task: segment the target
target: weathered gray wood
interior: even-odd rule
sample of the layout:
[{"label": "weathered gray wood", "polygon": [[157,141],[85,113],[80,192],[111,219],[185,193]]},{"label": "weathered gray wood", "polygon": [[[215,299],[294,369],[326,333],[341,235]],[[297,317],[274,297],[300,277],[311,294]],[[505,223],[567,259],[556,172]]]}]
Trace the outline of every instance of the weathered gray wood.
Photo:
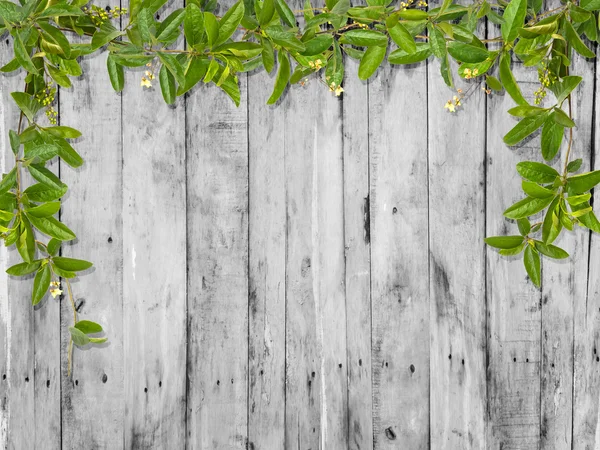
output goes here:
[{"label": "weathered gray wood", "polygon": [[372,331],[371,323],[370,262],[369,153],[369,133],[368,84],[357,77],[358,62],[346,57],[345,62],[346,75],[344,81],[345,93],[342,104],[343,108],[344,214],[344,229],[346,253],[346,273],[345,278],[348,382],[348,448],[354,450],[373,448],[371,339]]},{"label": "weathered gray wood", "polygon": [[[186,224],[185,101],[180,97],[173,106],[166,105],[162,97],[158,80],[159,63],[155,61],[152,67],[145,67],[143,71],[128,71],[123,97],[123,184],[123,245],[124,249],[123,296],[125,391],[124,448],[185,448],[186,380],[186,319],[187,309],[186,286]],[[156,75],[150,90],[140,87],[140,79],[148,69]],[[182,1],[175,1],[161,15],[165,17],[173,10],[184,6]]]},{"label": "weathered gray wood", "polygon": [[[486,336],[485,257],[483,239],[485,234],[484,169],[485,141],[485,96],[479,91],[472,95],[456,113],[449,113],[443,106],[454,94],[444,83],[439,74],[439,64],[435,62],[429,65],[428,115],[429,173],[430,295],[431,313],[430,386],[431,448],[446,448],[480,449],[485,447],[486,375]],[[466,91],[467,86],[455,76],[456,85]]]},{"label": "weathered gray wood", "polygon": [[[14,248],[7,250],[3,245],[0,251],[0,324],[0,447],[10,449],[33,448],[35,441],[35,416],[34,360],[35,356],[34,313],[31,303],[31,277],[27,280],[6,275],[4,270],[20,261],[20,257]],[[22,90],[24,85],[22,79],[14,75],[10,77],[4,76],[1,85],[0,125],[2,134],[0,138],[2,153],[0,160],[0,173],[4,174],[11,170],[15,163],[8,139],[8,130],[18,130],[19,111],[9,94],[13,91]],[[12,40],[3,40],[0,44],[0,65],[6,64],[12,57]]]},{"label": "weathered gray wood", "polygon": [[286,203],[284,145],[284,115],[282,106],[267,106],[266,101],[270,95],[274,81],[272,76],[262,73],[251,73],[248,78],[249,184],[249,308],[248,364],[249,376],[248,409],[248,449],[267,449],[284,448],[285,430],[285,376],[285,327],[286,285],[285,281],[286,255]]},{"label": "weathered gray wood", "polygon": [[[578,229],[574,244],[577,251],[574,255],[572,251],[573,264],[563,265],[558,269],[565,271],[577,270],[574,281],[572,309],[574,341],[573,350],[573,400],[572,446],[573,450],[586,450],[600,447],[599,401],[600,397],[600,358],[598,353],[600,309],[597,303],[599,296],[599,257],[598,236],[583,229]],[[599,147],[597,141],[598,117],[593,115],[598,105],[597,86],[597,62],[591,63],[576,56],[572,73],[584,72],[582,86],[573,97],[572,106],[575,120],[578,126],[574,131],[574,143],[572,159],[580,158],[584,160],[583,171],[598,169]],[[567,250],[572,250],[573,244],[570,239]],[[596,189],[595,205],[597,205],[598,189]]]},{"label": "weathered gray wood", "polygon": [[289,90],[284,102],[286,109],[285,159],[287,187],[287,257],[286,272],[287,292],[286,325],[287,370],[286,375],[286,449],[319,448],[347,448],[347,376],[345,342],[346,338],[346,323],[344,299],[343,181],[341,119],[341,105],[338,99],[323,89],[314,78],[305,87],[295,86]]},{"label": "weathered gray wood", "polygon": [[[488,448],[539,449],[540,419],[541,292],[529,281],[525,271],[522,257],[502,257],[495,249],[487,248],[487,293],[489,310],[487,351],[488,357]],[[486,236],[494,236],[503,234],[518,235],[517,225],[503,217],[503,211],[523,196],[520,185],[521,179],[515,168],[517,162],[539,158],[539,137],[516,148],[508,148],[503,141],[503,136],[518,122],[505,112],[515,104],[509,96],[493,93],[487,100],[487,122],[486,201],[487,220]],[[513,64],[513,71],[525,94],[528,98],[536,88],[537,75],[518,64]]]},{"label": "weathered gray wood", "polygon": [[[187,135],[186,139],[188,186],[187,208],[188,230],[188,347],[187,374],[188,378],[187,415],[188,449],[245,449],[247,441],[248,349],[248,154],[247,111],[245,107],[236,108],[228,97],[217,89],[200,87],[188,97],[186,106],[187,122]],[[246,74],[240,76],[241,98],[246,102]]]},{"label": "weathered gray wood", "polygon": [[427,448],[429,441],[429,402],[423,400],[429,397],[429,320],[428,241],[427,110],[427,65],[423,63],[413,67],[385,67],[369,85],[370,206],[373,333],[373,416],[375,449],[397,448],[400,442],[408,448]]},{"label": "weathered gray wood", "polygon": [[73,316],[66,293],[61,303],[62,423],[62,448],[103,448],[118,449],[123,447],[124,422],[122,273],[123,269],[122,224],[122,170],[121,97],[112,90],[106,71],[106,52],[81,60],[84,76],[74,81],[76,87],[61,91],[61,123],[82,130],[84,137],[75,144],[85,161],[83,166],[75,170],[62,164],[61,177],[70,189],[64,200],[61,218],[81,239],[63,245],[62,253],[66,256],[91,260],[96,267],[83,273],[72,283],[80,318],[94,320],[103,326],[109,339],[107,344],[87,350],[74,349],[72,379],[67,377],[67,359],[68,327],[72,326]]},{"label": "weathered gray wood", "polygon": [[[543,259],[542,300],[542,357],[541,364],[541,448],[553,449],[571,445],[573,430],[572,420],[573,416],[574,332],[574,317],[575,305],[584,305],[587,291],[589,236],[585,231],[575,229],[576,233],[565,233],[554,243],[568,251],[571,256],[567,261],[555,261],[549,258]],[[572,100],[572,114],[579,127],[573,133],[574,138],[570,159],[582,158],[585,162],[584,171],[589,167],[594,86],[592,81],[582,82]],[[583,76],[584,80],[593,80],[594,69],[592,64],[574,55],[572,72]],[[563,146],[555,165],[558,171],[562,174],[567,145]],[[562,108],[568,112],[568,106],[566,101]],[[565,138],[569,135],[566,129]]]}]

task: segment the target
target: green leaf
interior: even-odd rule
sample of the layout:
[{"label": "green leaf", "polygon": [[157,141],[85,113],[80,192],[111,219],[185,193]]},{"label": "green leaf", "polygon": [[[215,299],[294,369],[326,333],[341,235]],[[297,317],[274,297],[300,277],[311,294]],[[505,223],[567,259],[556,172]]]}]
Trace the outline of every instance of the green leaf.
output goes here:
[{"label": "green leaf", "polygon": [[305,44],[295,37],[294,33],[293,33],[270,27],[265,30],[269,38],[270,37],[274,43],[292,51],[302,52],[306,50]]},{"label": "green leaf", "polygon": [[554,119],[554,111],[544,123],[541,135],[541,152],[544,159],[548,161],[552,160],[558,152],[564,136],[564,127],[556,122]]},{"label": "green leaf", "polygon": [[37,272],[34,281],[32,295],[32,304],[37,305],[43,298],[46,294],[49,288],[51,280],[51,271],[50,266],[46,264]]},{"label": "green leaf", "polygon": [[590,190],[600,182],[600,169],[595,171],[589,172],[584,174],[576,175],[567,178],[567,186],[570,193],[577,194],[581,194],[586,192]]},{"label": "green leaf", "polygon": [[227,12],[222,18],[219,23],[219,29],[218,38],[214,45],[217,45],[223,43],[232,36],[235,31],[240,23],[244,15],[244,3],[240,0],[230,8]]},{"label": "green leaf", "polygon": [[600,0],[581,0],[580,2],[580,6],[584,9],[590,11],[596,11],[600,9]]},{"label": "green leaf", "polygon": [[211,48],[217,40],[219,35],[219,26],[218,22],[216,18],[212,13],[208,12],[204,12],[204,21],[206,34],[208,39],[208,43]]},{"label": "green leaf", "polygon": [[197,57],[192,57],[188,66],[185,73],[185,85],[178,86],[177,96],[182,95],[188,91],[196,85],[204,76],[208,68],[209,63],[207,58],[203,57]]},{"label": "green leaf", "polygon": [[557,81],[550,86],[550,88],[555,95],[557,100],[557,104],[561,105],[564,101],[571,93],[582,81],[582,77],[578,76],[565,76],[559,81]]},{"label": "green leaf", "polygon": [[583,56],[587,58],[595,58],[595,53],[588,48],[581,39],[579,35],[568,20],[564,20],[564,26],[565,36],[576,52]]},{"label": "green leaf", "polygon": [[28,218],[33,226],[43,233],[49,236],[64,241],[74,240],[77,236],[65,225],[53,217],[39,218],[28,215]]},{"label": "green leaf", "polygon": [[554,259],[563,259],[568,257],[570,255],[566,251],[558,247],[551,244],[545,244],[541,241],[535,240],[535,248],[542,254]]},{"label": "green leaf", "polygon": [[388,58],[389,64],[411,64],[420,62],[428,58],[432,53],[431,46],[427,43],[417,43],[417,51],[413,53],[408,53],[402,49],[395,50],[389,54]]},{"label": "green leaf", "polygon": [[29,186],[24,192],[31,201],[40,202],[46,202],[56,200],[60,198],[66,194],[68,187],[64,185],[57,189],[41,183],[40,183]]},{"label": "green leaf", "polygon": [[2,178],[0,182],[0,195],[2,195],[9,191],[16,183],[16,168],[13,168],[10,172],[2,177]]},{"label": "green leaf", "polygon": [[6,270],[6,274],[13,276],[24,276],[32,273],[38,270],[41,266],[42,260],[37,260],[30,263],[26,262],[20,263],[12,266]]},{"label": "green leaf", "polygon": [[580,168],[583,162],[582,159],[577,159],[568,163],[567,167],[567,171],[570,173],[577,172]]},{"label": "green leaf", "polygon": [[510,57],[508,53],[503,53],[500,58],[499,65],[499,74],[503,85],[507,92],[514,101],[519,105],[528,105],[527,101],[525,100],[510,68]]},{"label": "green leaf", "polygon": [[508,110],[508,113],[514,116],[521,117],[526,117],[538,115],[545,113],[548,111],[547,109],[529,105],[519,105]]},{"label": "green leaf", "polygon": [[493,90],[498,92],[502,90],[502,85],[501,83],[496,77],[492,76],[486,75],[486,83],[489,88]]},{"label": "green leaf", "polygon": [[524,240],[523,236],[497,236],[493,237],[489,237],[484,239],[487,244],[495,248],[502,249],[511,249],[520,246]]},{"label": "green leaf", "polygon": [[518,229],[522,236],[526,236],[531,230],[531,226],[530,222],[527,218],[523,218],[517,220]]},{"label": "green leaf", "polygon": [[523,242],[522,244],[514,248],[510,249],[501,249],[498,253],[504,256],[514,256],[520,254],[523,250],[527,244],[525,243],[527,242]]},{"label": "green leaf", "polygon": [[14,53],[15,57],[21,66],[31,73],[38,75],[39,73],[38,69],[34,64],[30,56],[30,53],[25,46],[23,42],[19,31],[16,31],[13,35],[14,39],[13,41],[14,49]]},{"label": "green leaf", "polygon": [[278,56],[279,66],[274,87],[273,91],[270,97],[267,102],[267,104],[272,104],[276,103],[283,93],[288,83],[291,74],[289,58],[285,51],[279,51]]},{"label": "green leaf", "polygon": [[98,324],[94,322],[87,320],[80,320],[82,321],[78,321],[75,325],[75,328],[86,334],[91,334],[98,333],[103,331],[102,327]]},{"label": "green leaf", "polygon": [[10,145],[14,155],[17,155],[21,144],[19,135],[13,130],[9,130],[9,137]]},{"label": "green leaf", "polygon": [[510,146],[514,146],[540,128],[548,116],[548,113],[547,113],[526,117],[517,123],[504,137],[504,142]]},{"label": "green leaf", "polygon": [[116,63],[111,53],[107,58],[107,68],[111,84],[113,88],[116,92],[121,92],[124,87],[124,71],[122,66]]},{"label": "green leaf", "polygon": [[75,139],[81,137],[81,132],[73,128],[66,126],[53,126],[51,127],[45,128],[45,132],[46,131],[54,136],[65,139]]},{"label": "green leaf", "polygon": [[177,38],[179,34],[179,28],[185,17],[186,9],[181,8],[174,11],[162,22],[157,30],[157,35],[156,37],[159,42],[170,42]]},{"label": "green leaf", "polygon": [[416,9],[406,9],[398,12],[398,15],[401,19],[414,21],[425,20],[428,18],[428,12]]},{"label": "green leaf", "polygon": [[100,27],[94,34],[91,41],[92,50],[96,50],[103,46],[107,44],[111,41],[122,35],[123,33],[115,28],[110,21],[105,21]]},{"label": "green leaf", "polygon": [[551,242],[550,237],[557,234],[552,230],[556,228],[555,222],[558,222],[554,213],[558,207],[559,203],[560,197],[556,197],[549,206],[543,221],[542,230],[542,240],[547,243]]},{"label": "green leaf", "polygon": [[188,45],[192,47],[202,42],[204,38],[204,14],[196,4],[192,3],[188,3],[186,6],[186,13],[184,21],[184,32]]},{"label": "green leaf", "polygon": [[[260,26],[264,26],[270,22],[274,14],[275,8],[275,0],[264,0],[262,9],[258,17]],[[312,13],[312,6],[308,6],[311,8]]]},{"label": "green leaf", "polygon": [[522,180],[522,188],[525,193],[530,197],[539,198],[546,198],[555,196],[555,192],[551,190],[541,186],[534,182]]},{"label": "green leaf", "polygon": [[42,106],[33,96],[24,92],[12,92],[11,95],[19,108],[23,112],[30,122],[34,121],[35,116]]},{"label": "green leaf", "polygon": [[510,219],[519,219],[531,216],[539,212],[548,206],[553,201],[553,197],[541,198],[526,197],[526,198],[514,204],[505,211],[503,212],[504,216]]},{"label": "green leaf", "polygon": [[[393,41],[402,49],[408,53],[414,53],[417,49],[416,44],[413,38],[406,28],[402,24],[398,22],[396,25],[388,29],[388,32]],[[445,39],[444,41],[444,49],[445,47]],[[432,43],[433,45],[433,38]]]},{"label": "green leaf", "polygon": [[541,267],[539,254],[532,246],[528,245],[525,250],[524,257],[524,265],[529,276],[531,280],[535,286],[540,287],[541,283]]},{"label": "green leaf", "polygon": [[152,35],[151,28],[155,26],[155,22],[151,12],[146,8],[142,8],[139,12],[137,20],[137,25],[141,39],[144,43],[148,43],[152,42]]},{"label": "green leaf", "polygon": [[63,188],[63,184],[57,176],[41,164],[29,164],[28,169],[33,178],[42,183],[52,188],[58,190]]},{"label": "green leaf", "polygon": [[163,65],[160,70],[159,74],[159,78],[161,90],[164,99],[167,104],[173,104],[176,99],[176,92],[175,79],[172,73]]},{"label": "green leaf", "polygon": [[59,54],[64,56],[66,59],[70,59],[71,55],[71,50],[70,43],[62,32],[57,28],[51,25],[47,22],[40,21],[36,24],[42,29],[42,38],[46,43],[42,43],[42,47],[46,52]]},{"label": "green leaf", "polygon": [[388,42],[388,39],[386,35],[377,31],[362,29],[353,29],[355,30],[350,30],[344,33],[340,39],[340,43],[349,44],[362,47],[377,46],[386,46]]},{"label": "green leaf", "polygon": [[570,128],[575,127],[575,123],[562,109],[558,108],[554,108],[552,116],[553,120],[558,124],[564,127]]},{"label": "green leaf", "polygon": [[378,46],[371,46],[373,47],[368,47],[360,63],[358,71],[358,75],[361,80],[365,80],[371,77],[375,72],[382,62],[385,57],[387,49],[386,47]]},{"label": "green leaf", "polygon": [[57,239],[53,238],[48,242],[47,246],[47,250],[50,255],[56,255],[58,252],[63,242]]},{"label": "green leaf", "polygon": [[542,163],[530,161],[525,161],[517,164],[517,172],[524,178],[539,183],[553,183],[556,178],[560,176],[558,172],[554,168]]},{"label": "green leaf", "polygon": [[175,56],[171,54],[165,53],[157,53],[160,60],[174,76],[176,80],[179,85],[185,85],[185,74],[183,68]]},{"label": "green leaf", "polygon": [[90,338],[84,333],[80,330],[74,327],[69,327],[69,332],[70,332],[73,343],[79,347],[84,346],[90,343]]},{"label": "green leaf", "polygon": [[28,220],[26,219],[22,219],[19,225],[18,229],[19,233],[18,238],[16,242],[16,246],[19,253],[25,262],[31,263],[33,260],[35,252],[35,238],[34,233]]},{"label": "green leaf", "polygon": [[26,214],[31,215],[35,217],[47,217],[52,216],[59,211],[61,206],[60,202],[50,202],[41,205],[25,209]]},{"label": "green leaf", "polygon": [[81,9],[75,6],[67,4],[61,3],[56,4],[52,5],[42,11],[37,17],[40,18],[64,17],[73,16],[71,17],[84,15]]},{"label": "green leaf", "polygon": [[285,23],[291,27],[296,27],[296,22],[294,14],[289,7],[285,1],[286,0],[275,0],[275,7],[280,17]]},{"label": "green leaf", "polygon": [[90,343],[96,344],[100,344],[105,342],[109,339],[106,337],[98,338],[94,338],[90,337],[89,340]]},{"label": "green leaf", "polygon": [[585,194],[570,196],[567,198],[567,202],[572,206],[576,206],[587,202],[591,199],[591,195],[592,194],[589,193]]},{"label": "green leaf", "polygon": [[450,41],[447,46],[448,53],[457,61],[469,63],[479,63],[485,61],[490,55],[486,49],[481,47],[457,41]]},{"label": "green leaf", "polygon": [[501,26],[501,34],[505,41],[512,43],[516,38],[518,34],[518,30],[523,27],[527,11],[527,0],[511,0],[507,7],[505,9],[503,16],[504,22]]},{"label": "green leaf", "polygon": [[[324,34],[322,35],[317,35],[309,41],[304,42],[305,46],[305,49],[302,53],[302,55],[307,56],[311,56],[318,55],[324,52],[330,48],[333,44],[333,38],[329,35]],[[264,47],[264,42],[268,42],[268,40],[263,40],[263,49]]]}]

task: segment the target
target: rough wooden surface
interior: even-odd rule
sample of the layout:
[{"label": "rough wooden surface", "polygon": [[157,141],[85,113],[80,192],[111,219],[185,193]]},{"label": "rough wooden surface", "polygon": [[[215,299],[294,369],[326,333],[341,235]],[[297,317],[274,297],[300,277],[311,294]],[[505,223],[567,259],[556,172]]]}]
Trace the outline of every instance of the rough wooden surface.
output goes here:
[{"label": "rough wooden surface", "polygon": [[[539,159],[538,136],[517,148],[507,149],[501,138],[516,122],[504,111],[514,104],[506,94],[485,95],[473,81],[457,85],[474,91],[455,115],[442,108],[455,93],[441,82],[436,63],[381,69],[369,83],[356,79],[356,63],[348,60],[344,94],[339,99],[313,78],[304,86],[293,86],[274,107],[264,105],[272,89],[273,74],[240,75],[241,106],[237,109],[220,90],[199,86],[171,106],[163,105],[158,86],[146,92],[139,87],[140,70],[130,73],[122,96],[111,91],[103,54],[82,60],[85,74],[72,90],[60,90],[61,123],[81,129],[85,136],[74,143],[87,161],[83,168],[52,167],[72,189],[64,199],[61,217],[82,239],[63,248],[63,254],[91,259],[96,265],[73,283],[81,316],[104,324],[110,340],[104,347],[75,352],[73,378],[66,377],[65,348],[72,314],[66,300],[47,299],[34,311],[30,306],[30,284],[3,274],[17,255],[0,247],[0,449],[312,449],[600,449],[600,306],[600,240],[582,230],[560,242],[576,258],[566,263],[544,263],[542,291],[531,286],[519,259],[502,257],[482,244],[484,235],[512,233],[516,226],[501,218],[502,211],[521,195],[514,164],[525,159]],[[598,165],[598,124],[593,63],[576,58],[574,70],[588,75],[572,106],[579,125],[573,150],[589,169]],[[1,172],[14,165],[6,137],[17,116],[8,94],[17,88],[18,76],[1,78]],[[537,80],[515,64],[515,73],[530,97]],[[10,60],[10,49],[1,42],[0,61]]]}]

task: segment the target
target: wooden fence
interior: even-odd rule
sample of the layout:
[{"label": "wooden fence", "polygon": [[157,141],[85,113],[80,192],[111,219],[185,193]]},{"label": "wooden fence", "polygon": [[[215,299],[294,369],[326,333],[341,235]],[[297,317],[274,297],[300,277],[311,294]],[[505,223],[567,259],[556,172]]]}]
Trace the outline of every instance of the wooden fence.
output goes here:
[{"label": "wooden fence", "polygon": [[[140,72],[130,72],[122,95],[111,91],[102,54],[83,60],[84,74],[72,90],[60,90],[60,123],[80,129],[84,135],[76,145],[87,161],[81,169],[54,166],[69,188],[60,216],[81,238],[62,253],[93,260],[96,267],[74,283],[80,315],[103,323],[110,339],[104,347],[75,352],[73,379],[66,378],[66,346],[71,313],[65,301],[47,299],[35,311],[29,303],[31,283],[10,278],[3,271],[17,259],[14,251],[0,250],[0,447],[12,449],[313,449],[600,449],[600,355],[596,355],[600,329],[600,239],[580,231],[560,241],[573,257],[562,263],[543,260],[543,288],[537,291],[527,279],[520,260],[504,258],[484,246],[483,237],[514,230],[501,212],[521,195],[515,162],[539,157],[539,137],[518,149],[506,148],[501,137],[516,123],[504,112],[513,104],[506,95],[486,95],[473,83],[462,86],[473,91],[456,114],[442,108],[453,93],[442,83],[436,63],[382,69],[369,84],[356,80],[356,64],[349,60],[343,96],[338,99],[316,80],[291,88],[276,107],[264,106],[274,81],[266,74],[241,75],[242,106],[235,108],[219,90],[199,88],[171,107],[164,105],[159,91],[146,92],[139,87]],[[576,59],[574,66],[586,78],[573,104],[578,128],[573,150],[588,169],[594,162],[595,63]],[[21,76],[1,78],[2,172],[13,164],[6,135],[18,117],[8,93],[19,88]],[[514,68],[529,93],[536,88],[531,72]],[[2,65],[10,58],[10,41],[0,43]]]}]

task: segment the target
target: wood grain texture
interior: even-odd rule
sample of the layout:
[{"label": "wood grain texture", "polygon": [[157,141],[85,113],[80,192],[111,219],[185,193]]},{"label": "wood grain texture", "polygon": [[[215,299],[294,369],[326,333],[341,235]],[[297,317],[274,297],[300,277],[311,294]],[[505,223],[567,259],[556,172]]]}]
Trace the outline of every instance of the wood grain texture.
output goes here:
[{"label": "wood grain texture", "polygon": [[[128,71],[123,96],[123,144],[123,246],[124,250],[123,293],[125,301],[123,305],[125,388],[125,448],[185,448],[186,380],[186,319],[187,311],[186,282],[186,226],[185,101],[181,96],[172,107],[164,103],[158,81],[159,64],[156,60],[151,68],[145,67],[143,71]],[[140,86],[140,78],[147,69],[155,71],[154,87],[148,90]],[[176,9],[184,6],[182,1],[175,1],[161,14],[163,18]],[[176,46],[182,49],[183,41]]]},{"label": "wood grain texture", "polygon": [[266,101],[270,95],[274,81],[275,72],[270,76],[265,73],[252,73],[248,75],[249,185],[249,314],[248,359],[249,381],[248,404],[248,449],[266,449],[284,448],[285,432],[285,380],[286,363],[285,359],[286,261],[286,198],[284,136],[284,115],[281,105],[267,106]]},{"label": "wood grain texture", "polygon": [[[487,373],[488,387],[487,401],[488,405],[488,448],[538,449],[540,440],[540,421],[541,293],[528,278],[523,265],[522,257],[502,257],[494,248],[487,248],[488,343],[487,347],[488,369]],[[503,136],[518,122],[505,112],[515,104],[508,95],[493,94],[488,97],[487,107],[486,209],[487,213],[486,236],[505,234],[512,235],[518,234],[517,224],[502,217],[503,211],[523,197],[520,185],[521,179],[515,168],[517,163],[524,160],[537,159],[539,154],[539,136],[518,147],[508,148],[503,141]],[[524,95],[530,97],[536,86],[537,75],[516,62],[512,68],[517,81],[523,86]]]},{"label": "wood grain texture", "polygon": [[[588,268],[589,233],[582,229],[575,228],[575,233],[565,233],[554,243],[572,255],[566,260],[557,261],[549,258],[543,258],[542,275],[542,339],[541,394],[541,426],[542,448],[552,449],[570,447],[572,443],[573,431],[574,353],[575,311],[581,311],[586,302],[587,288]],[[594,73],[593,64],[575,55],[570,70],[582,76],[584,80],[572,98],[572,113],[578,127],[573,133],[573,142],[570,159],[582,158],[585,163],[582,170],[589,171],[594,85],[593,81]],[[562,174],[567,146],[565,142],[554,166]],[[569,109],[566,101],[563,107],[568,113]],[[564,137],[568,137],[567,129]]]},{"label": "wood grain texture", "polygon": [[[34,370],[35,346],[34,312],[31,302],[31,276],[24,279],[6,275],[5,269],[21,261],[20,257],[15,248],[7,250],[3,245],[0,251],[0,342],[0,447],[6,449],[34,448],[36,432],[30,432],[36,427]],[[8,139],[9,129],[18,130],[19,112],[10,95],[11,91],[23,90],[23,79],[13,75],[9,77],[4,75],[1,86],[0,124],[2,156],[0,160],[0,174],[8,173],[13,167],[15,163]],[[5,65],[12,57],[12,41],[4,39],[0,44],[0,64]],[[44,429],[43,422],[40,427]]]},{"label": "wood grain texture", "polygon": [[428,236],[427,97],[427,65],[423,63],[412,67],[385,67],[369,85],[371,269],[372,273],[371,289],[373,321],[373,416],[375,449],[397,449],[400,442],[408,448],[422,449],[429,446],[429,401],[423,400],[429,398],[429,325]]},{"label": "wood grain texture", "polygon": [[[188,185],[187,208],[188,238],[188,348],[187,372],[188,384],[187,406],[187,449],[245,449],[247,443],[248,351],[248,141],[246,108],[237,108],[224,93],[216,89],[201,87],[188,96],[186,108],[187,126],[186,136]],[[247,100],[246,74],[240,76],[241,99]]]},{"label": "wood grain texture", "polygon": [[370,245],[369,168],[369,104],[368,83],[357,78],[358,62],[347,57],[345,61],[346,74],[344,80],[345,95],[342,102],[343,114],[344,228],[346,258],[345,279],[347,344],[348,389],[348,448],[354,450],[373,448],[372,387],[372,363],[371,346],[372,324],[371,309]]},{"label": "wood grain texture", "polygon": [[[480,90],[463,102],[464,106],[453,114],[444,109],[444,104],[456,94],[446,86],[440,76],[438,62],[429,64],[428,74],[429,212],[430,276],[430,374],[430,386],[431,448],[481,449],[485,446],[486,372],[486,334],[485,257],[483,240],[485,232],[485,186],[484,169],[485,145],[485,97]],[[455,84],[466,92],[468,86],[455,76]]]},{"label": "wood grain texture", "polygon": [[[600,308],[597,302],[600,292],[599,276],[600,270],[599,263],[600,259],[598,235],[591,233],[584,229],[577,229],[575,244],[578,254],[572,256],[581,259],[574,264],[562,265],[561,270],[578,270],[575,276],[572,300],[573,329],[574,337],[572,360],[573,360],[573,397],[572,450],[591,450],[600,446],[600,419],[599,415],[600,397],[600,355],[598,354],[600,333]],[[578,57],[574,61],[573,72],[585,70],[582,92],[577,92],[574,96],[573,108],[576,122],[578,126],[574,133],[573,159],[580,158],[584,160],[583,171],[598,170],[599,159],[597,102],[597,62],[591,63]],[[570,241],[567,251],[573,248]],[[597,199],[598,188],[595,191]]]},{"label": "wood grain texture", "polygon": [[61,123],[81,130],[84,136],[74,144],[86,162],[77,170],[62,164],[61,177],[70,189],[64,199],[61,218],[81,239],[63,245],[62,255],[90,260],[95,265],[72,282],[79,318],[93,320],[102,325],[109,339],[106,344],[83,350],[74,349],[73,378],[67,378],[67,346],[69,334],[68,327],[72,326],[73,316],[68,298],[64,297],[61,303],[62,444],[63,448],[116,449],[123,448],[124,419],[123,355],[123,297],[122,278],[123,270],[122,195],[123,177],[122,172],[121,97],[112,90],[106,70],[106,52],[81,60],[84,75],[75,81],[76,87],[61,91]]},{"label": "wood grain texture", "polygon": [[286,449],[324,448],[347,448],[347,387],[344,246],[343,199],[343,163],[341,105],[339,99],[322,90],[314,78],[305,86],[293,86],[285,99],[286,110],[285,157],[286,164],[287,244],[286,281],[287,285],[286,328],[287,367],[286,378]]}]

